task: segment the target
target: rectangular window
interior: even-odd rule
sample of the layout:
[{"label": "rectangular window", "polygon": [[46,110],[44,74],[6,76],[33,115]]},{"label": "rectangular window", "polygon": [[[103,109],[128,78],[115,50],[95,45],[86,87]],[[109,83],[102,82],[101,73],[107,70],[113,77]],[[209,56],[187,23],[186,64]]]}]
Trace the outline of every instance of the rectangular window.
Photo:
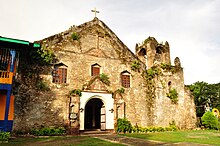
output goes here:
[{"label": "rectangular window", "polygon": [[67,77],[67,69],[65,68],[55,68],[53,72],[53,83],[66,83]]},{"label": "rectangular window", "polygon": [[96,76],[100,74],[100,68],[98,67],[92,66],[92,71],[91,75],[94,76]]},{"label": "rectangular window", "polygon": [[130,86],[130,75],[121,75],[122,86],[126,88],[129,88]]}]

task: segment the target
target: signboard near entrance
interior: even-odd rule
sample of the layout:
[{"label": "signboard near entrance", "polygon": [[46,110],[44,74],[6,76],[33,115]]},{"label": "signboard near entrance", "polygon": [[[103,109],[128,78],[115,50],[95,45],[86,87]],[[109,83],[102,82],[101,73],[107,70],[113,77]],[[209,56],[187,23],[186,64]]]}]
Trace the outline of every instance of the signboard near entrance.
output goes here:
[{"label": "signboard near entrance", "polygon": [[106,130],[106,112],[105,107],[102,107],[101,110],[101,130]]}]

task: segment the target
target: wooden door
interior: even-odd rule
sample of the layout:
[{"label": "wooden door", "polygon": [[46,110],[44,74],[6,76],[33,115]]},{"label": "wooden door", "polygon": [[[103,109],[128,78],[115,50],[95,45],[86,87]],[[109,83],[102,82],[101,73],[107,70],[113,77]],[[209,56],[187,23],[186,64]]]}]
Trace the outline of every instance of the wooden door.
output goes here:
[{"label": "wooden door", "polygon": [[101,121],[101,130],[106,130],[106,112],[105,107],[102,107],[101,110],[101,119],[100,117]]}]

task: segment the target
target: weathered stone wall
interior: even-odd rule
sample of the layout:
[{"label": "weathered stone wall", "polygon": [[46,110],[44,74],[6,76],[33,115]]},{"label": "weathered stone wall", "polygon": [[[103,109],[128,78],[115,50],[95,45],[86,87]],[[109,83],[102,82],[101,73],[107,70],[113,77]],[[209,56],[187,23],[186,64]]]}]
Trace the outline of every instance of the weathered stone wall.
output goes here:
[{"label": "weathered stone wall", "polygon": [[170,50],[168,42],[166,40],[165,44],[159,43],[157,41],[154,37],[149,37],[141,44],[136,46],[136,54],[139,59],[144,63],[146,64],[147,68],[150,68],[158,64],[162,63],[169,64],[171,63],[170,58]]},{"label": "weathered stone wall", "polygon": [[[162,75],[159,76],[154,79],[156,86],[156,90],[155,92],[156,96],[154,106],[154,125],[163,126],[167,126],[174,121],[176,125],[180,128],[184,129],[189,128],[194,128],[195,126],[196,115],[195,114],[195,106],[193,97],[189,95],[189,94],[185,88],[184,85],[183,72],[182,68],[180,68],[173,73],[171,71],[167,71],[163,70]],[[168,94],[170,89],[171,90],[175,88],[178,94],[178,101],[177,103],[173,103],[171,99],[167,97],[167,92]]]},{"label": "weathered stone wall", "polygon": [[[48,81],[39,76],[40,73],[43,73],[43,71],[49,72],[52,69],[49,67],[37,67],[36,70],[20,70],[26,72],[19,74],[17,80],[17,84],[21,84],[15,88],[16,93],[15,96],[15,107],[14,130],[28,131],[32,128],[37,128],[53,126],[64,126],[65,120],[67,117],[66,113],[68,101],[67,96],[65,90],[63,90],[56,92],[56,90],[51,90],[46,88],[41,88],[41,83],[48,84]],[[37,69],[40,72],[36,73]],[[45,76],[47,75],[42,75]]]},{"label": "weathered stone wall", "polygon": [[[167,41],[164,45],[158,43],[154,37],[148,37],[143,43],[136,46],[136,52],[137,56],[142,62],[146,64],[148,69],[153,70],[156,68],[158,75],[154,75],[153,81],[153,85],[151,85],[151,88],[156,88],[152,91],[154,91],[154,97],[152,100],[152,108],[151,110],[153,114],[151,119],[152,125],[159,126],[167,126],[174,121],[179,128],[191,128],[195,127],[195,121],[196,117],[195,112],[195,107],[193,97],[189,95],[188,91],[185,88],[183,74],[183,70],[179,58],[175,58],[174,62],[175,66],[171,66],[170,55],[170,49]],[[168,98],[167,95],[172,88],[176,90],[178,94],[178,103],[172,103],[171,99]],[[163,65],[165,68],[161,69]]]},{"label": "weathered stone wall", "polygon": [[[93,78],[91,75],[91,66],[97,63],[101,66],[101,73],[108,75],[110,82],[110,86],[105,86],[106,92],[115,91],[121,88],[121,80],[120,76],[123,71],[129,71],[131,79],[131,88],[125,88],[125,93],[114,96],[115,100],[114,111],[118,110],[116,105],[122,98],[124,102],[122,106],[125,111],[121,110],[120,116],[125,117],[131,121],[132,125],[149,126],[168,126],[170,122],[175,121],[178,126],[184,128],[193,127],[194,119],[194,106],[193,99],[189,94],[185,92],[184,87],[183,72],[180,70],[174,74],[173,73],[164,71],[162,75],[154,78],[155,86],[154,98],[153,98],[151,86],[146,79],[146,62],[143,62],[143,57],[140,61],[117,37],[102,21],[95,19],[76,27],[74,26],[68,30],[59,34],[47,38],[39,42],[44,47],[52,50],[56,56],[57,61],[52,65],[40,67],[30,66],[22,69],[17,79],[18,85],[16,88],[17,93],[15,97],[15,109],[14,130],[28,130],[35,128],[54,126],[64,126],[69,124],[69,111],[70,99],[69,92],[74,89],[84,90],[87,85]],[[52,83],[52,73],[54,66],[59,63],[64,63],[67,67],[67,83],[63,84],[58,84]],[[179,94],[179,99],[178,104],[172,104],[169,98],[166,97],[166,94],[169,90],[168,81],[172,82],[171,86],[176,88]],[[169,46],[165,43],[165,49],[168,53],[161,57],[165,63],[169,63]],[[140,68],[135,71],[131,69],[131,65],[134,60],[138,60],[140,64]],[[151,67],[155,61],[155,50],[150,50],[154,51],[153,58],[147,57]],[[45,83],[49,89],[39,88],[38,83]],[[73,40],[71,36],[73,32],[79,36],[79,40]],[[77,113],[80,113],[76,105],[73,110]],[[77,120],[74,126],[77,127]],[[78,100],[73,102],[79,102],[79,98]]]},{"label": "weathered stone wall", "polygon": [[[68,124],[69,104],[69,91],[76,89],[81,89],[93,78],[91,75],[91,66],[96,63],[101,66],[101,73],[105,74],[109,77],[110,83],[107,90],[113,92],[122,87],[120,76],[123,71],[127,71],[130,72],[131,78],[131,88],[125,88],[125,92],[122,96],[125,103],[126,118],[127,118],[134,124],[138,123],[140,125],[147,126],[146,121],[149,121],[148,110],[150,105],[146,100],[146,87],[145,79],[140,72],[144,72],[145,65],[141,64],[139,71],[135,71],[131,70],[131,62],[136,59],[135,55],[123,46],[121,42],[116,41],[117,37],[102,25],[94,25],[92,20],[92,24],[86,25],[86,28],[81,26],[77,28],[71,28],[70,30],[60,34],[41,41],[43,47],[49,48],[53,50],[58,61],[55,63],[64,63],[67,67],[67,84],[56,84],[52,83],[52,74],[53,66],[46,67],[42,67],[38,77],[49,86],[50,91],[42,91],[34,87],[34,81],[32,86],[31,84],[23,82],[28,78],[18,78],[18,80],[21,84],[18,88],[18,93],[16,96],[16,108],[14,128],[15,130],[37,128],[43,126],[58,126]],[[72,40],[71,35],[72,32],[77,32],[80,37],[80,40]],[[24,101],[28,103],[24,107],[23,103]],[[23,76],[22,72],[19,76]],[[95,20],[99,23],[99,21]]]}]

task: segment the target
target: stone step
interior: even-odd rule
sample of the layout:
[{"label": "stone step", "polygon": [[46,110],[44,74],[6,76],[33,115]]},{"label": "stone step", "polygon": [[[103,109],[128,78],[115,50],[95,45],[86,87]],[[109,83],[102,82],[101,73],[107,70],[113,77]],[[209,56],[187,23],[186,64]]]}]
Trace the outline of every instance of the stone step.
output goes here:
[{"label": "stone step", "polygon": [[113,133],[110,131],[102,131],[99,129],[94,129],[90,130],[80,131],[80,135],[105,135],[108,134],[106,135],[111,134]]}]

